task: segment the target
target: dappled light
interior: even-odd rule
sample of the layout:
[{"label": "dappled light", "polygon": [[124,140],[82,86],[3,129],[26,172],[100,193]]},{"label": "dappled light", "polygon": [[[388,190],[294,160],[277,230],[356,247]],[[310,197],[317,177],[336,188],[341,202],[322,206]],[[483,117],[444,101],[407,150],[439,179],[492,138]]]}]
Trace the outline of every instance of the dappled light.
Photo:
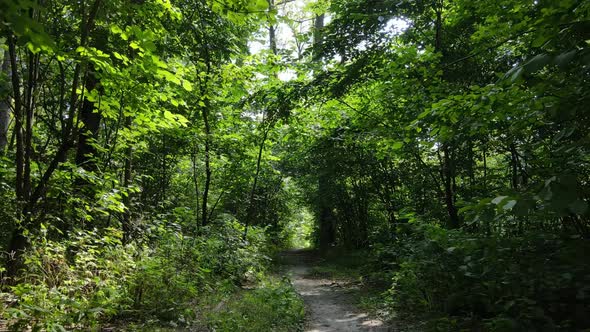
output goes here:
[{"label": "dappled light", "polygon": [[287,332],[370,331],[443,332],[590,331],[590,109],[590,0],[582,0],[110,0],[0,0],[0,331],[216,331]]}]

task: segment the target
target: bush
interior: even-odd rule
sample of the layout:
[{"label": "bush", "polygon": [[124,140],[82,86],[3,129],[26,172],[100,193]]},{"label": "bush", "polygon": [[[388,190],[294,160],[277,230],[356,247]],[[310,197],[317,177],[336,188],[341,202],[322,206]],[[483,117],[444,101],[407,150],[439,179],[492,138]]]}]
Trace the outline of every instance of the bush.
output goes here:
[{"label": "bush", "polygon": [[[47,236],[48,230],[43,226],[39,236],[30,236],[30,245],[24,255],[24,269],[15,286],[8,288],[9,292],[0,294],[3,307],[0,319],[6,319],[14,330],[28,329],[54,331],[92,328],[115,318],[129,318],[189,325],[207,313],[202,310],[211,299],[230,296],[240,290],[240,286],[252,287],[264,279],[270,255],[264,229],[252,227],[247,238],[243,240],[243,227],[236,221],[227,217],[199,230],[200,234],[184,235],[177,226],[154,223],[149,232],[157,241],[147,240],[141,245],[123,245],[121,232],[110,228],[100,232],[96,230],[76,230],[62,236],[67,240],[54,241]],[[265,282],[263,287],[245,293],[237,306],[247,317],[255,317],[259,309],[271,321],[286,316],[288,323],[294,320],[287,311],[296,307],[298,303],[292,289],[285,284]],[[264,305],[257,309],[245,309],[249,305]]]},{"label": "bush", "polygon": [[257,275],[265,269],[269,259],[264,253],[266,241],[263,230],[255,228],[251,229],[246,240],[242,239],[243,229],[241,225],[233,220],[223,220],[203,228],[199,236],[184,236],[180,232],[163,228],[154,233],[158,240],[157,245],[152,245],[143,251],[137,265],[137,270],[133,280],[134,308],[137,313],[153,315],[161,320],[171,321],[176,320],[187,321],[195,317],[196,298],[207,296],[213,291],[232,293],[239,284],[255,281]]},{"label": "bush", "polygon": [[135,266],[132,256],[135,250],[132,246],[122,246],[121,241],[121,232],[110,228],[100,235],[97,230],[87,231],[73,231],[69,236],[70,240],[59,242],[47,239],[47,228],[42,227],[41,236],[29,238],[31,245],[24,255],[24,269],[22,277],[15,286],[10,288],[11,293],[2,293],[3,301],[7,306],[1,316],[11,324],[13,329],[20,330],[29,327],[34,331],[42,330],[57,331],[98,325],[99,321],[108,319],[130,306],[131,302],[126,285]]},{"label": "bush", "polygon": [[394,245],[381,251],[388,256],[392,250],[401,253],[396,257],[400,263],[393,275],[393,282],[389,295],[390,304],[399,309],[425,310],[460,317],[474,317],[487,331],[554,330],[570,330],[590,327],[590,321],[585,313],[590,311],[590,264],[583,253],[590,249],[588,242],[572,237],[534,233],[520,237],[506,238],[477,236],[460,231],[448,231],[433,226],[409,226],[411,230],[398,238]]}]

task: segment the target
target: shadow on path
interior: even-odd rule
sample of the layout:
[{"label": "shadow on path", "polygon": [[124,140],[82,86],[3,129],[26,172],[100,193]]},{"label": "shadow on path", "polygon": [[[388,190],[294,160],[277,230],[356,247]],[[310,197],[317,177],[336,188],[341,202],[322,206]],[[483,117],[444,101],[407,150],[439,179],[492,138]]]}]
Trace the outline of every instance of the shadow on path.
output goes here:
[{"label": "shadow on path", "polygon": [[289,273],[294,286],[305,302],[308,313],[308,317],[305,332],[359,331],[394,331],[385,326],[383,322],[377,319],[372,319],[366,314],[354,306],[354,295],[350,294],[348,286],[337,283],[333,280],[313,278],[309,274],[312,266],[319,264],[321,259],[319,253],[313,250],[294,250],[281,253],[281,259],[287,264]]}]

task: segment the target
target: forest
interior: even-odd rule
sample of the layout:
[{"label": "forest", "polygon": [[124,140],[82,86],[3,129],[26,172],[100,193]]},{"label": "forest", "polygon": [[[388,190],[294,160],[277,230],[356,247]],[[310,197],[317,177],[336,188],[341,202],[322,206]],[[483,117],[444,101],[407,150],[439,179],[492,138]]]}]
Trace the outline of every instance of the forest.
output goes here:
[{"label": "forest", "polygon": [[[349,288],[350,305],[379,320],[382,331],[590,331],[590,0],[0,0],[0,331],[349,331],[341,327],[314,328],[315,307],[301,289],[301,281],[333,280],[323,289]],[[309,264],[303,271],[288,264]],[[361,326],[350,331],[374,331]]]}]

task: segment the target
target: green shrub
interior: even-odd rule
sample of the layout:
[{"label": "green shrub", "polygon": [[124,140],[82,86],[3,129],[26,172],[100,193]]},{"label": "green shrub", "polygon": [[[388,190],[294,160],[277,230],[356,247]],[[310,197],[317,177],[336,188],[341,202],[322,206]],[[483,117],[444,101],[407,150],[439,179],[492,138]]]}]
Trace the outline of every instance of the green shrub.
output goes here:
[{"label": "green shrub", "polygon": [[249,231],[247,240],[242,239],[243,227],[233,220],[223,220],[203,228],[198,236],[183,236],[180,232],[169,229],[160,229],[157,233],[157,244],[144,249],[137,264],[137,270],[133,278],[134,310],[141,315],[148,314],[169,322],[175,320],[187,321],[195,317],[196,298],[209,296],[212,291],[231,293],[240,283],[255,282],[258,274],[265,269],[269,258],[264,253],[266,242],[263,230],[254,227]]},{"label": "green shrub", "polygon": [[589,244],[580,239],[555,235],[532,233],[525,236],[508,238],[477,236],[460,231],[446,231],[436,226],[412,226],[412,230],[400,236],[395,244],[383,251],[387,257],[391,251],[397,251],[398,266],[392,276],[393,283],[389,293],[389,301],[394,308],[419,311],[438,312],[451,316],[466,317],[479,321],[486,331],[528,330],[570,330],[590,327],[590,321],[585,313],[590,312],[590,264],[583,253],[589,249]]},{"label": "green shrub", "polygon": [[[269,262],[269,248],[264,229],[253,227],[249,230],[247,239],[243,239],[243,226],[233,219],[225,218],[200,229],[200,234],[185,235],[174,225],[156,224],[149,232],[157,241],[146,240],[142,245],[123,245],[121,232],[110,228],[100,232],[96,230],[76,230],[62,236],[67,240],[52,240],[47,235],[47,229],[43,227],[39,236],[30,236],[30,245],[24,255],[24,269],[15,286],[8,288],[9,292],[1,294],[2,311],[0,319],[6,319],[14,330],[27,329],[52,331],[94,328],[112,319],[129,318],[138,321],[155,321],[189,325],[203,315],[203,307],[212,298],[232,296],[244,285],[252,287],[265,278],[264,273]],[[247,306],[266,301],[265,296],[273,300],[260,309],[269,317],[290,317],[286,311],[295,308],[298,303],[291,288],[282,284],[266,282],[261,288],[245,294],[238,307],[245,312]],[[278,303],[288,306],[283,308]]]},{"label": "green shrub", "polygon": [[16,285],[10,288],[11,293],[3,294],[3,301],[7,306],[2,315],[16,331],[28,327],[35,331],[39,330],[56,331],[97,325],[99,321],[112,317],[132,304],[126,286],[135,265],[132,258],[135,248],[121,245],[121,233],[113,229],[107,229],[101,234],[97,230],[87,231],[74,231],[69,234],[69,240],[59,242],[47,239],[47,229],[43,227],[40,236],[30,237],[31,245],[24,255],[24,272]]}]

